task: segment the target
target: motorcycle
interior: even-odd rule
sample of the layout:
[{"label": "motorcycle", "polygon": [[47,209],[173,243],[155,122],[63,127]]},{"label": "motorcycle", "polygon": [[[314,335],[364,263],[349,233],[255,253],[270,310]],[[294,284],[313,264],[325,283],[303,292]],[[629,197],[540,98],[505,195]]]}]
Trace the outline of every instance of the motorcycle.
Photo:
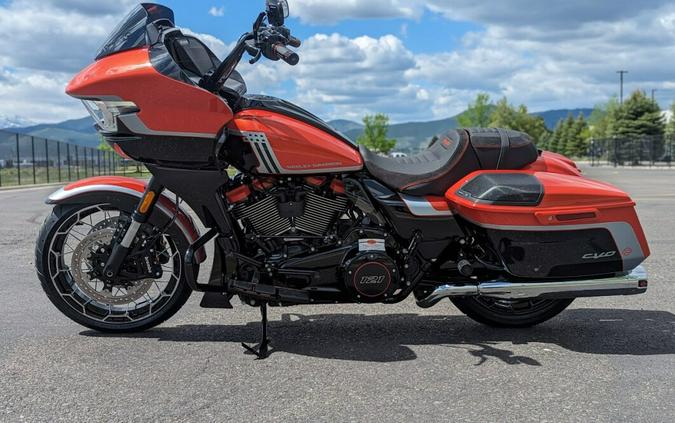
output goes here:
[{"label": "motorcycle", "polygon": [[[511,130],[473,128],[448,130],[417,156],[389,158],[356,145],[316,116],[287,101],[249,93],[237,66],[247,53],[252,64],[263,58],[298,65],[300,42],[285,25],[289,7],[285,0],[267,0],[265,9],[222,62],[201,40],[176,28],[172,10],[157,4],[140,4],[117,27],[99,51],[95,62],[76,76],[66,88],[69,95],[81,100],[96,122],[96,128],[118,154],[144,164],[153,176],[147,181],[115,176],[89,178],[69,185],[50,195],[47,202],[55,207],[42,228],[36,247],[36,268],[44,290],[57,308],[72,320],[97,331],[118,333],[140,331],[156,326],[178,312],[193,291],[204,293],[201,307],[230,309],[232,297],[261,310],[263,335],[258,347],[244,346],[262,358],[268,356],[267,308],[317,304],[375,303],[394,304],[413,296],[420,307],[431,307],[447,298],[472,320],[498,327],[528,327],[552,319],[579,297],[643,294],[648,288],[647,276],[640,264],[651,254],[630,196],[613,186],[584,178],[574,162],[562,156],[537,149],[529,135]],[[210,276],[201,282],[198,274],[207,261],[207,245],[214,245]],[[193,216],[207,229],[202,234]]]}]

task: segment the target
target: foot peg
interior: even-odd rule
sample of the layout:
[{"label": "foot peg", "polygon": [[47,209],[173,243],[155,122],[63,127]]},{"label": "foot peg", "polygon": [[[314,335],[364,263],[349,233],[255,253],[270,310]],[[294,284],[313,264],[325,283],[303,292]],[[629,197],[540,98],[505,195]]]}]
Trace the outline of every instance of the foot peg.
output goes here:
[{"label": "foot peg", "polygon": [[231,295],[223,293],[213,292],[207,292],[203,297],[200,304],[200,308],[215,309],[232,309],[233,307],[231,303],[230,304]]},{"label": "foot peg", "polygon": [[262,336],[260,344],[257,349],[244,343],[241,344],[246,350],[255,355],[256,355],[259,360],[263,360],[269,357],[270,354],[269,349],[270,340],[267,336],[268,323],[267,314],[267,303],[262,303],[260,307],[262,319]]}]

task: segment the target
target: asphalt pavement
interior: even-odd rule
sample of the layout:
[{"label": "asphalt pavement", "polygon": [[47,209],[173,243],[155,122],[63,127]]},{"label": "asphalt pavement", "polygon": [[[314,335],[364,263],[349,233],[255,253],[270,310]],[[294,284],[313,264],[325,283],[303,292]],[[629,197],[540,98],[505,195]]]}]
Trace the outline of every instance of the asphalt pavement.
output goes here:
[{"label": "asphalt pavement", "polygon": [[199,309],[197,293],[173,319],[156,329],[134,336],[104,336],[73,323],[54,308],[43,293],[34,272],[33,246],[40,226],[50,209],[41,202],[54,188],[0,192],[0,422],[29,421],[93,422],[98,421],[356,421],[360,422],[439,421],[520,421],[675,422],[675,282],[670,275],[675,259],[675,171],[592,169],[587,174],[628,190],[634,197],[653,252],[646,265],[650,275],[650,290],[643,296],[578,299],[570,309],[548,323],[526,330],[500,330],[484,327],[463,316],[447,301],[427,310],[418,309],[412,299],[398,305],[310,306],[270,310],[274,354],[266,361],[257,361],[241,349],[240,342],[257,343],[259,311],[236,303],[233,311]]}]

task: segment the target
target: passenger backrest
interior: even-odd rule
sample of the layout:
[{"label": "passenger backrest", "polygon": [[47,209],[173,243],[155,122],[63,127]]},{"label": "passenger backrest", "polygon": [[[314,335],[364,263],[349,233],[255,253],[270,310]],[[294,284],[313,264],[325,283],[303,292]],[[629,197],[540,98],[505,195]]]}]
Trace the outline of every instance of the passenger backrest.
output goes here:
[{"label": "passenger backrest", "polygon": [[524,133],[508,129],[484,128],[468,128],[466,130],[469,135],[472,146],[480,162],[482,169],[520,169],[534,162],[538,159],[539,153],[530,136]]}]

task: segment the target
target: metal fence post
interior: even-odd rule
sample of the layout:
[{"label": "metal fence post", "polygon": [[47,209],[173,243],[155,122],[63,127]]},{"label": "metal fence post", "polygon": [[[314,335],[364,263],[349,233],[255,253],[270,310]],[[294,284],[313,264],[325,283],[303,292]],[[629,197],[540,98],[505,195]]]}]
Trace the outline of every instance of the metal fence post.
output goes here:
[{"label": "metal fence post", "polygon": [[58,179],[60,183],[62,179],[61,170],[61,160],[60,147],[60,143],[61,142],[57,141],[57,159]]},{"label": "metal fence post", "polygon": [[75,147],[76,165],[76,177],[79,181],[80,177],[80,173],[79,154],[79,149],[77,145]]},{"label": "metal fence post", "polygon": [[67,152],[68,173],[68,181],[71,181],[72,179],[71,159],[70,146],[70,144],[66,144]]},{"label": "metal fence post", "polygon": [[21,181],[20,160],[20,146],[19,135],[17,132],[16,137],[16,157],[17,165],[16,163],[17,171],[17,177],[18,185],[21,185]]},{"label": "metal fence post", "polygon": [[35,186],[36,182],[36,170],[35,151],[34,138],[35,137],[31,136],[31,143],[32,161],[33,179],[33,183]]},{"label": "metal fence post", "polygon": [[50,165],[49,156],[48,139],[45,139],[45,153],[46,169],[47,183],[50,183]]}]

